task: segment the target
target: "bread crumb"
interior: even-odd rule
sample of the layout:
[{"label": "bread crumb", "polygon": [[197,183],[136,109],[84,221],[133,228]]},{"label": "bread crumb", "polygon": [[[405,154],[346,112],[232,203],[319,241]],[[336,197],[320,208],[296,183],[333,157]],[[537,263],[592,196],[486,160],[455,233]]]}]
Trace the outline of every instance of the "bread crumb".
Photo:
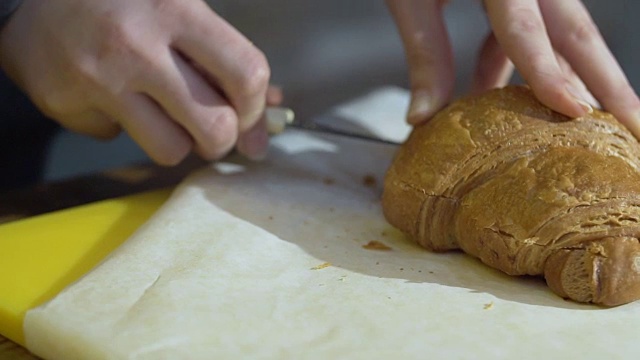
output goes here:
[{"label": "bread crumb", "polygon": [[311,268],[311,270],[318,270],[326,268],[331,266],[332,264],[328,262],[326,262]]},{"label": "bread crumb", "polygon": [[492,302],[488,303],[484,304],[484,305],[483,309],[485,310],[489,310],[493,308],[494,304],[495,303]]},{"label": "bread crumb", "polygon": [[330,177],[324,177],[326,178],[322,178],[324,179],[322,180],[325,185],[331,185],[335,184],[335,179]]},{"label": "bread crumb", "polygon": [[367,175],[365,175],[362,180],[363,185],[367,187],[375,187],[377,184],[377,180],[373,175],[369,174]]},{"label": "bread crumb", "polygon": [[269,216],[268,218],[269,220],[273,220],[275,218],[273,216]]},{"label": "bread crumb", "polygon": [[368,243],[362,246],[364,249],[380,251],[389,251],[393,249],[380,241],[373,240]]}]

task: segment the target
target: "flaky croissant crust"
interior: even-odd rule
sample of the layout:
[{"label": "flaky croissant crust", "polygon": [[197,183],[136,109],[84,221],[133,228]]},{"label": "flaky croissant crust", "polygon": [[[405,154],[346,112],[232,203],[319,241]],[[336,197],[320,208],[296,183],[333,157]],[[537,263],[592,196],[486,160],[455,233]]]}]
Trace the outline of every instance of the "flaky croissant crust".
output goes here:
[{"label": "flaky croissant crust", "polygon": [[552,290],[563,297],[606,305],[617,305],[640,299],[640,146],[633,136],[610,114],[596,110],[592,114],[573,120],[554,112],[538,102],[528,88],[512,86],[459,100],[440,112],[427,123],[414,129],[409,138],[400,148],[386,176],[383,198],[383,210],[388,221],[425,247],[435,251],[461,249],[493,267],[512,275],[544,275]]}]

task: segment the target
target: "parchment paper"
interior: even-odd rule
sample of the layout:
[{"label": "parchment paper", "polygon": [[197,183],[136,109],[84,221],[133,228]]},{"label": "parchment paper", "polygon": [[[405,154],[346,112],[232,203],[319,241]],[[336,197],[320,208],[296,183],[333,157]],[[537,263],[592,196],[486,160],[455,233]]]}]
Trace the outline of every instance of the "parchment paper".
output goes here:
[{"label": "parchment paper", "polygon": [[[185,181],[161,210],[143,227],[100,266],[45,305],[29,312],[24,323],[28,348],[47,359],[305,359],[544,358],[635,358],[639,352],[640,305],[636,303],[607,310],[568,302],[554,296],[540,279],[507,277],[460,253],[432,254],[412,244],[384,221],[379,204],[383,174],[396,150],[391,146],[290,131],[277,138],[267,162],[251,163],[236,159],[208,167]],[[383,252],[362,247],[374,240],[392,248]],[[402,112],[389,122],[401,122]]]}]

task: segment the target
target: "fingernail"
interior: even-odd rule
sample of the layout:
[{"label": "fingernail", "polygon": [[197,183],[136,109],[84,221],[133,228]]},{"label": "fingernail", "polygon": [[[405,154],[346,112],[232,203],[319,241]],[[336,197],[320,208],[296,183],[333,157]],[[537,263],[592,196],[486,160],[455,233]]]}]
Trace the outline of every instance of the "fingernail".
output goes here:
[{"label": "fingernail", "polygon": [[578,98],[575,99],[579,106],[580,106],[584,109],[583,110],[590,114],[591,113],[593,112],[593,107],[587,102]]},{"label": "fingernail", "polygon": [[584,111],[588,113],[592,113],[593,112],[593,108],[576,89],[571,86],[567,86],[567,90],[573,97],[576,102]]},{"label": "fingernail", "polygon": [[426,92],[424,91],[416,91],[412,96],[411,102],[407,114],[407,120],[410,124],[414,125],[420,123],[429,119],[432,114],[434,110],[435,103],[435,99]]}]

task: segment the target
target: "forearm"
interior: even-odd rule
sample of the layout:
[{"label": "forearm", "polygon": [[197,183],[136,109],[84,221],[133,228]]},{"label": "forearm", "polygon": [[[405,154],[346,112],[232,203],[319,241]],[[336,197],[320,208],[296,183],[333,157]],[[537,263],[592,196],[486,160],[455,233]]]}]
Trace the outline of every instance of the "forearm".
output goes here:
[{"label": "forearm", "polygon": [[2,27],[22,2],[22,0],[0,0],[0,27]]}]

